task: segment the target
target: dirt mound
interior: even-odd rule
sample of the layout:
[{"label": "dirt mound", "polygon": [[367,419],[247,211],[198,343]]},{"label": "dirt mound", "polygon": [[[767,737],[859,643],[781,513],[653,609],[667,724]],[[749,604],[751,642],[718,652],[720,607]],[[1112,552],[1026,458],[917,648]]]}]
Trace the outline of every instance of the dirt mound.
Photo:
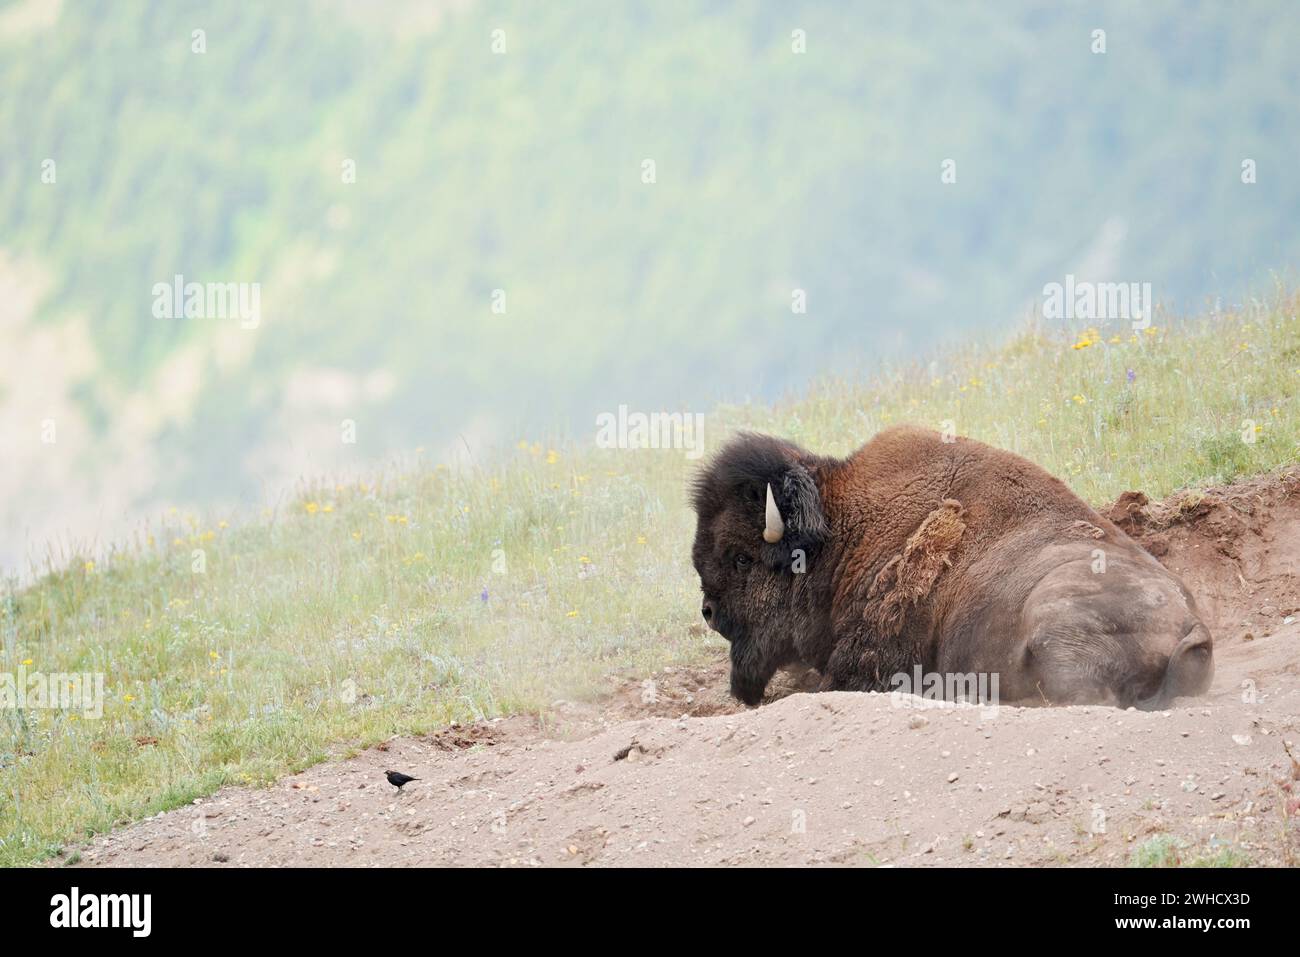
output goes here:
[{"label": "dirt mound", "polygon": [[[1300,688],[1293,666],[1300,628],[1232,648],[1221,661],[1214,693],[1193,706],[1152,713],[1096,707],[981,710],[979,706],[914,709],[882,694],[796,694],[744,714],[622,720],[575,740],[559,740],[508,719],[492,723],[496,742],[448,752],[434,739],[400,739],[348,761],[323,764],[266,790],[230,789],[102,838],[82,851],[82,863],[102,865],[474,865],[985,864],[990,865],[1125,864],[1160,835],[1168,852],[1199,858],[1291,865],[1300,855],[1291,765],[1283,741],[1296,733]],[[383,780],[389,766],[422,778],[399,793]],[[1250,704],[1243,703],[1240,686],[1249,680],[1257,690]]]},{"label": "dirt mound", "polygon": [[1194,595],[1218,643],[1241,639],[1248,640],[1269,635],[1290,618],[1300,617],[1300,467],[1201,492],[1179,492],[1163,502],[1151,503],[1142,492],[1125,492],[1103,513],[1183,579]]},{"label": "dirt mound", "polygon": [[[1159,713],[1099,707],[1033,708],[943,706],[880,694],[804,694],[811,676],[780,676],[760,709],[747,710],[728,696],[726,652],[700,667],[667,669],[646,679],[617,681],[607,698],[593,703],[556,702],[546,713],[449,728],[427,737],[395,739],[350,760],[325,763],[266,789],[231,788],[97,839],[69,859],[87,865],[482,865],[975,864],[992,865],[1123,864],[1135,861],[1287,864],[1300,863],[1300,750],[1289,739],[1300,737],[1300,643],[1296,575],[1300,556],[1300,469],[1154,504],[1139,493],[1125,493],[1107,514],[1186,580],[1216,631],[1216,678],[1208,696]],[[400,794],[383,780],[388,767],[420,777]]]}]

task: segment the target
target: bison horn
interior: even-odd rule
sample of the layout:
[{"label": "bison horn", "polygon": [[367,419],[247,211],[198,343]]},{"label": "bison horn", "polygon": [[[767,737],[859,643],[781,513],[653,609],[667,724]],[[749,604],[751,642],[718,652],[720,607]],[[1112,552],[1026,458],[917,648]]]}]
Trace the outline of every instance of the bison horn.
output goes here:
[{"label": "bison horn", "polygon": [[771,484],[769,483],[766,490],[766,508],[765,512],[766,524],[763,535],[765,541],[774,544],[782,539],[785,529],[783,521],[775,500]]}]

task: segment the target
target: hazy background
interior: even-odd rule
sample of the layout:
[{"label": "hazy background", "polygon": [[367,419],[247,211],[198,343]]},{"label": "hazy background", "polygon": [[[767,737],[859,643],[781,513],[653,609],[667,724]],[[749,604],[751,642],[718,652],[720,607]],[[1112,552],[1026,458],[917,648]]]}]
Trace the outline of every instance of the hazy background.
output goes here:
[{"label": "hazy background", "polygon": [[[422,446],[432,460],[491,454],[492,446],[559,434],[590,440],[597,411],[707,410],[715,400],[771,399],[821,373],[867,370],[884,359],[922,357],[961,337],[1003,337],[1039,305],[1044,283],[1080,279],[1149,282],[1166,305],[1188,311],[1266,291],[1300,259],[1300,17],[1291,3],[756,3],[285,2],[258,4],[0,2],[0,568],[20,568],[52,540],[102,544],[158,509],[261,502],[304,474],[347,470]],[[155,319],[152,287],[180,273],[189,281],[260,283],[261,325],[247,330],[235,318]],[[807,313],[791,312],[792,289],[807,290]],[[1242,160],[1256,161],[1258,183],[1241,183]],[[341,441],[342,420],[356,422],[356,444]],[[1094,54],[1092,30],[1105,29],[1106,53]],[[941,164],[952,159],[958,181],[941,183]],[[492,312],[493,290],[505,291],[505,314]]]}]

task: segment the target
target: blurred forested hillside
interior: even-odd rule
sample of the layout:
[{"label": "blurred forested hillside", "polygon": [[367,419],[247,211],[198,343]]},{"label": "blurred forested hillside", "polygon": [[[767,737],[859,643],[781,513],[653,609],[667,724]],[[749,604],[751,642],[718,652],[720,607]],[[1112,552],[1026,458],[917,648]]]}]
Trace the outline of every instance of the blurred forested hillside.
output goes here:
[{"label": "blurred forested hillside", "polygon": [[[165,502],[245,501],[313,464],[328,468],[415,446],[480,448],[557,428],[588,436],[597,410],[707,408],[715,399],[769,398],[824,371],[845,371],[973,336],[1005,336],[1064,274],[1147,283],[1175,309],[1261,290],[1300,258],[1300,17],[1289,2],[712,3],[642,2],[540,3],[293,0],[268,4],[14,1],[0,4],[0,451],[0,562],[15,561],[46,528],[33,514],[112,517]],[[178,273],[193,281],[260,283],[262,323],[253,331],[227,319],[157,320],[150,290]],[[341,420],[356,421],[356,445],[340,444]],[[59,423],[58,444],[40,443],[45,419]],[[791,312],[793,289],[807,290],[807,313]],[[1242,184],[1244,159],[1255,161],[1258,183]],[[955,161],[956,183],[941,183],[941,163]]]}]

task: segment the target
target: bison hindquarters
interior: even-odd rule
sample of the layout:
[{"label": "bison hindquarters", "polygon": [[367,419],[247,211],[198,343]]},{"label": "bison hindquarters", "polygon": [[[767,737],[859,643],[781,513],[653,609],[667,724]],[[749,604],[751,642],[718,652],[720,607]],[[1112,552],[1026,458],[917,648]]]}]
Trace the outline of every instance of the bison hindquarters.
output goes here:
[{"label": "bison hindquarters", "polygon": [[1024,682],[1030,695],[1050,704],[1109,703],[1120,707],[1161,708],[1177,697],[1205,693],[1213,675],[1212,639],[1186,591],[1172,574],[1144,555],[1116,555],[1101,574],[1089,560],[1068,561],[1049,573],[1031,590],[1022,611]]}]

